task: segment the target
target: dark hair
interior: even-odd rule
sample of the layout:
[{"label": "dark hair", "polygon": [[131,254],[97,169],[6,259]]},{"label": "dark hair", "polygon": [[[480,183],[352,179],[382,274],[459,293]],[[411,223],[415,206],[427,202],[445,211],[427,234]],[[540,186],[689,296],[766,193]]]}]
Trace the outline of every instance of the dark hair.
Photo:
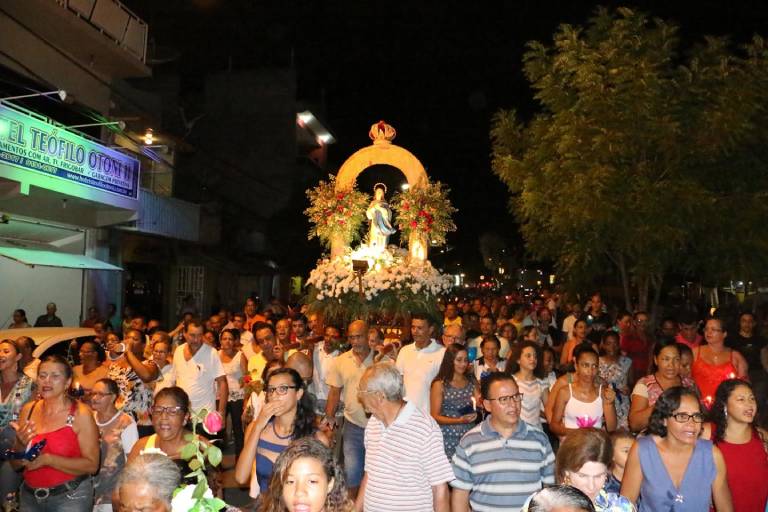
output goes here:
[{"label": "dark hair", "polygon": [[500,371],[492,372],[487,376],[482,378],[480,383],[481,391],[481,396],[485,399],[489,399],[488,394],[491,386],[496,382],[507,381],[511,381],[517,385],[516,380],[512,376]]},{"label": "dark hair", "polygon": [[431,327],[435,326],[435,319],[430,315],[423,313],[413,313],[411,316],[411,320],[421,320],[426,321],[429,326]]},{"label": "dark hair", "polygon": [[315,419],[314,410],[311,397],[305,388],[304,382],[298,372],[293,369],[284,367],[274,371],[266,377],[265,388],[265,392],[269,384],[269,381],[273,378],[280,375],[286,375],[290,376],[296,391],[303,390],[302,396],[298,401],[296,415],[294,421],[293,438],[296,439],[314,434],[316,430],[314,422]]},{"label": "dark hair", "polygon": [[251,331],[255,338],[256,333],[260,330],[265,329],[269,329],[273,336],[277,335],[276,334],[275,328],[272,324],[267,322],[260,321],[256,322],[252,325]]},{"label": "dark hair", "polygon": [[117,383],[113,379],[107,378],[103,378],[98,380],[95,384],[101,383],[108,389],[109,393],[115,396],[115,401],[120,395],[120,389]]},{"label": "dark hair", "polygon": [[176,386],[172,386],[161,389],[154,397],[153,404],[155,404],[162,398],[171,398],[178,406],[182,407],[184,412],[190,412],[191,403],[188,394],[180,387]]},{"label": "dark hair", "polygon": [[203,326],[200,321],[195,318],[191,318],[186,324],[184,328],[184,333],[188,333],[190,328],[192,327],[197,328],[203,328]]},{"label": "dark hair", "polygon": [[22,317],[25,322],[27,322],[27,320],[26,313],[24,309],[17,309],[13,312],[16,313],[17,313]]},{"label": "dark hair", "polygon": [[71,379],[73,377],[73,373],[72,369],[70,365],[66,359],[60,355],[56,354],[52,354],[47,356],[41,361],[40,366],[45,363],[53,363],[58,364],[64,367],[64,372],[66,377]]},{"label": "dark hair", "polygon": [[681,386],[677,386],[666,389],[658,399],[650,416],[647,431],[648,434],[664,437],[667,435],[667,428],[664,424],[664,420],[668,419],[680,405],[683,396],[688,396],[693,397],[698,405],[700,396],[697,391],[693,389]]},{"label": "dark hair", "polygon": [[295,313],[289,316],[292,322],[295,321],[299,321],[305,324],[305,326],[308,322],[307,318],[304,314],[300,313]]},{"label": "dark hair", "polygon": [[518,343],[522,342],[531,332],[536,330],[537,329],[534,325],[530,325],[528,326],[524,326],[520,332],[519,330],[518,339]]},{"label": "dark hair", "polygon": [[232,318],[240,317],[241,319],[245,321],[247,318],[245,313],[243,312],[236,312],[232,314]]},{"label": "dark hair", "polygon": [[[438,372],[432,382],[440,381],[448,383],[452,380],[454,373],[454,363],[456,355],[460,352],[468,352],[467,347],[458,343],[454,343],[447,346]],[[474,377],[471,364],[469,364],[464,374],[465,377],[471,381],[473,381]]]},{"label": "dark hair", "polygon": [[220,348],[219,338],[219,334],[215,331],[210,329],[205,329],[203,335],[207,334],[211,334],[213,337],[213,345],[216,349]]},{"label": "dark hair", "polygon": [[677,346],[680,353],[681,357],[685,354],[686,354],[690,355],[692,359],[693,357],[693,352],[690,346],[687,345],[682,343],[677,343]]},{"label": "dark hair", "polygon": [[500,340],[494,335],[492,335],[487,338],[483,338],[480,343],[480,346],[481,352],[483,347],[486,343],[490,341],[494,342],[499,350],[501,349],[501,345]]},{"label": "dark hair", "polygon": [[106,359],[106,353],[104,349],[101,344],[96,341],[91,339],[84,341],[80,346],[80,350],[87,344],[92,344],[97,355],[97,360],[100,362],[104,362]]},{"label": "dark hair", "polygon": [[264,384],[265,388],[267,384],[267,378],[269,375],[272,368],[276,366],[280,368],[284,368],[285,362],[279,358],[277,358],[267,362],[262,372],[261,379]]},{"label": "dark hair", "polygon": [[561,443],[556,456],[555,477],[557,482],[562,483],[565,479],[566,471],[577,472],[586,462],[594,462],[603,463],[607,468],[611,465],[613,454],[612,444],[609,436],[605,431],[592,428],[582,428],[569,432]]},{"label": "dark hair", "polygon": [[[724,440],[727,424],[727,413],[726,415],[727,402],[730,396],[735,389],[741,386],[747,387],[750,391],[754,393],[754,389],[750,383],[746,381],[738,379],[728,379],[723,381],[718,385],[712,405],[709,412],[709,418],[714,424],[715,428],[713,428],[712,441],[716,444]],[[756,419],[753,418],[753,426]],[[757,409],[755,416],[757,419]]]},{"label": "dark hair", "polygon": [[275,462],[268,489],[264,496],[259,512],[283,512],[287,509],[283,499],[283,488],[288,472],[295,461],[301,458],[311,458],[317,460],[321,465],[329,482],[333,481],[333,485],[327,493],[323,509],[327,512],[349,512],[354,507],[347,494],[344,476],[344,472],[336,461],[331,450],[317,440],[311,437],[305,437],[294,441],[279,455]]},{"label": "dark hair", "polygon": [[512,375],[520,370],[520,366],[518,362],[525,348],[533,348],[536,354],[537,360],[537,365],[533,372],[535,377],[540,378],[544,378],[543,360],[541,347],[536,343],[529,341],[525,341],[512,345],[505,367],[505,372]]},{"label": "dark hair", "polygon": [[668,347],[672,347],[676,349],[680,355],[681,351],[681,345],[673,340],[671,341],[660,341],[655,344],[653,348],[653,353],[650,364],[649,370],[649,374],[654,374],[658,369],[655,360],[660,354],[662,350]]},{"label": "dark hair", "polygon": [[597,351],[592,347],[592,342],[585,338],[585,341],[576,346],[573,352],[573,360],[577,362],[583,354],[593,354],[599,361],[599,355]]},{"label": "dark hair", "polygon": [[532,496],[528,506],[528,512],[553,512],[566,507],[576,509],[580,512],[596,512],[591,499],[581,491],[574,487],[566,485],[559,485],[545,488],[537,492]]},{"label": "dark hair", "polygon": [[487,319],[489,319],[494,325],[496,322],[496,320],[493,315],[489,314],[487,314],[480,317],[480,320]]},{"label": "dark hair", "polygon": [[129,333],[137,333],[140,341],[140,343],[144,344],[146,343],[146,339],[145,335],[141,330],[133,328],[127,328],[123,333],[123,337],[127,337]]},{"label": "dark hair", "polygon": [[219,341],[225,333],[227,333],[233,336],[235,343],[239,342],[240,338],[240,332],[239,330],[234,328],[229,328],[231,329],[224,329],[219,336]]},{"label": "dark hair", "polygon": [[[17,354],[21,354],[21,352],[19,344],[15,340],[9,339],[4,339],[0,341],[0,345],[3,344],[8,344],[12,346],[13,347]],[[17,372],[20,372],[22,370],[21,365],[21,358],[17,363]]]}]

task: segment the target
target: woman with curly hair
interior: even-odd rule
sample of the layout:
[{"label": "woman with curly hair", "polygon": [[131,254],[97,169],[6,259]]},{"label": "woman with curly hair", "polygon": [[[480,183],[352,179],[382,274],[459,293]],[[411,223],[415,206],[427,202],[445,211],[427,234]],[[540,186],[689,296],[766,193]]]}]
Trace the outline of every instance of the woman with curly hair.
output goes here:
[{"label": "woman with curly hair", "polygon": [[275,462],[271,479],[260,508],[260,512],[351,512],[355,507],[347,495],[344,477],[344,473],[334,459],[331,450],[314,438],[309,437],[296,440],[285,449]]},{"label": "woman with curly hair", "polygon": [[757,404],[752,387],[749,383],[736,379],[727,379],[718,386],[710,412],[711,423],[711,434],[708,436],[721,451],[726,464],[728,485],[731,490],[734,512],[761,511],[765,510],[768,498],[768,434],[754,424],[758,413]]},{"label": "woman with curly hair", "polygon": [[649,419],[648,436],[639,437],[629,452],[621,487],[621,494],[639,504],[639,512],[653,511],[698,512],[709,510],[713,502],[717,512],[733,512],[733,507],[727,481],[725,462],[720,451],[711,441],[699,439],[704,419],[697,391],[676,385],[668,389],[660,396]]},{"label": "woman with curly hair", "polygon": [[[317,434],[312,402],[305,390],[304,382],[298,372],[289,368],[280,368],[268,375],[265,388],[266,402],[258,415],[248,427],[243,450],[236,462],[235,475],[237,481],[242,484],[250,483],[250,495],[254,498],[267,491],[275,461],[294,439]],[[255,473],[251,471],[255,461]]]}]

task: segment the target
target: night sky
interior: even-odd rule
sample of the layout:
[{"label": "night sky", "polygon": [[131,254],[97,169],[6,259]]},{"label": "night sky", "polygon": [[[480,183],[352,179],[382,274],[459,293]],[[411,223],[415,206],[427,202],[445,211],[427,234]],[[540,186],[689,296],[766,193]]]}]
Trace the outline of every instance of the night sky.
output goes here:
[{"label": "night sky", "polygon": [[[514,108],[529,117],[537,108],[520,66],[526,41],[537,40],[548,42],[559,23],[583,24],[594,11],[597,2],[528,0],[481,2],[431,1],[391,2],[320,0],[275,2],[235,0],[133,0],[124,2],[147,21],[159,56],[175,56],[185,90],[192,95],[208,71],[294,65],[297,73],[298,100],[314,110],[339,141],[332,147],[330,167],[333,171],[355,150],[369,143],[366,132],[371,124],[383,118],[398,130],[396,143],[409,149],[422,161],[432,179],[445,182],[451,189],[459,232],[448,238],[457,256],[469,260],[477,256],[477,240],[480,233],[491,230],[503,236],[522,253],[522,245],[512,216],[507,213],[507,192],[490,171],[488,135],[492,114],[500,108]],[[685,44],[699,42],[703,34],[731,35],[737,44],[757,32],[768,34],[768,4],[752,0],[732,2],[704,0],[607,3],[601,5],[627,5],[678,23]]]}]

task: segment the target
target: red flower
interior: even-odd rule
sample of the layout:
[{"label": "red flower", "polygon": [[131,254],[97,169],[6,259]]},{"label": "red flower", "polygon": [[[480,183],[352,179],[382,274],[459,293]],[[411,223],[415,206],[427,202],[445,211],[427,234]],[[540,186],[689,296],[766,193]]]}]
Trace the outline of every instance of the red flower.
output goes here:
[{"label": "red flower", "polygon": [[418,214],[419,217],[423,217],[427,216],[427,214],[424,210],[420,210]]},{"label": "red flower", "polygon": [[344,198],[345,194],[343,193],[338,193],[336,196],[337,200],[342,200]]},{"label": "red flower", "polygon": [[410,227],[413,228],[417,228],[418,224],[417,221],[411,221],[410,223]]},{"label": "red flower", "polygon": [[402,207],[404,211],[409,211],[410,207],[408,203],[403,203],[403,205]]},{"label": "red flower", "polygon": [[343,213],[344,211],[344,207],[341,205],[340,204],[337,208],[337,211]]},{"label": "red flower", "polygon": [[345,224],[345,220],[342,219],[338,221],[339,225],[344,226]]}]

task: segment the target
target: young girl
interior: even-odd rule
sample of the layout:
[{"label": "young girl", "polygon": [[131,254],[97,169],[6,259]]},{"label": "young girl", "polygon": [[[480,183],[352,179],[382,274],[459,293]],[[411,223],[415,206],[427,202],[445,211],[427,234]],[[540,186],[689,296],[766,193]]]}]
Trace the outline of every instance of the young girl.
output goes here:
[{"label": "young girl", "polygon": [[619,493],[626,463],[628,455],[634,441],[634,437],[628,430],[620,429],[611,434],[611,439],[613,450],[611,469],[606,483],[604,487],[607,492]]},{"label": "young girl", "polygon": [[549,390],[547,385],[542,381],[543,371],[538,345],[531,341],[525,341],[514,346],[507,364],[507,372],[513,376],[523,397],[520,415],[521,419],[531,425],[541,427],[544,405],[547,399]]},{"label": "young girl", "polygon": [[344,473],[335,461],[330,450],[320,442],[310,437],[305,437],[292,443],[276,460],[272,478],[260,509],[261,512],[351,512],[354,507],[352,502],[348,499],[344,479]]}]

